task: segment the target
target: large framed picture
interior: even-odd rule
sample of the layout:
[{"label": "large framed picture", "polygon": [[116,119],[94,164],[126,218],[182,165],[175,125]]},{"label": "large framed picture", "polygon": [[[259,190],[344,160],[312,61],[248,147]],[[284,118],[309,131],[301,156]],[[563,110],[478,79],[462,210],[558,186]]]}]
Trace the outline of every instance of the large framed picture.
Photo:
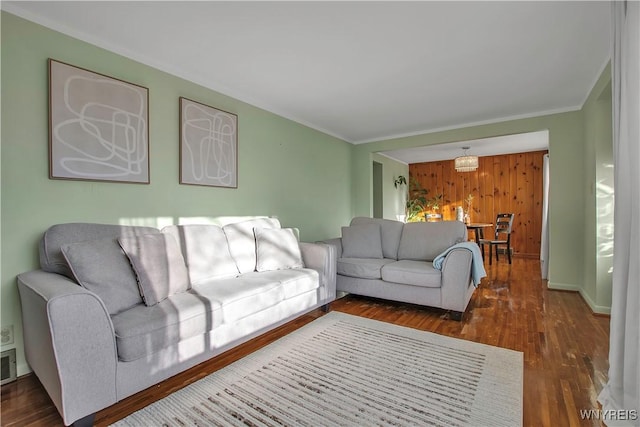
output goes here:
[{"label": "large framed picture", "polygon": [[49,58],[49,144],[50,178],[139,183],[149,184],[149,145],[148,92],[147,88],[54,60]]},{"label": "large framed picture", "polygon": [[208,106],[180,96],[180,183],[185,184],[237,188],[238,172],[238,137],[237,132],[238,120],[237,115]]}]

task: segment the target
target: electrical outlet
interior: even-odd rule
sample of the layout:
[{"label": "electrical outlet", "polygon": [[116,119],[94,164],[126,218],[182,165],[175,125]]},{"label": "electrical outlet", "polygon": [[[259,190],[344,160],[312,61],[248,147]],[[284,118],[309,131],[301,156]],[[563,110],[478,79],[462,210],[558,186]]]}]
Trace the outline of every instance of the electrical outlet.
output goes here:
[{"label": "electrical outlet", "polygon": [[13,325],[8,325],[10,326],[3,326],[0,330],[0,345],[5,346],[5,345],[9,345],[14,343],[14,336]]}]

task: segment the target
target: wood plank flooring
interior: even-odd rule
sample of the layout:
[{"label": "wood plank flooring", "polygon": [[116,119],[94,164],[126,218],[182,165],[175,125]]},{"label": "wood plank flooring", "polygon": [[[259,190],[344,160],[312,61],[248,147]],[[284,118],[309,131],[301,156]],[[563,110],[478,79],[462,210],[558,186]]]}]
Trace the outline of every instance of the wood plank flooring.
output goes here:
[{"label": "wood plank flooring", "polygon": [[[504,260],[487,267],[488,274],[474,295],[468,311],[461,322],[450,320],[445,311],[351,295],[332,303],[333,310],[524,352],[524,426],[600,426],[599,420],[581,420],[579,410],[598,409],[597,396],[606,381],[608,366],[609,321],[607,317],[593,315],[578,293],[547,290],[545,284],[540,278],[540,269],[538,260],[515,257],[511,266]],[[96,426],[105,426],[231,363],[323,315],[321,311],[317,310],[215,358],[135,395],[96,414]],[[27,375],[1,388],[1,426],[63,426],[61,419],[35,375]]]}]

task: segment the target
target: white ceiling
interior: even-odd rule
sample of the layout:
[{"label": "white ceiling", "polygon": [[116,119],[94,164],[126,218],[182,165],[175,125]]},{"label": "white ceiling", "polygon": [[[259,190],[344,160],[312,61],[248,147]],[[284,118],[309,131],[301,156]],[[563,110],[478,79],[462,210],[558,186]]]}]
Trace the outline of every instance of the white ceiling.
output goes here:
[{"label": "white ceiling", "polygon": [[610,54],[610,2],[519,2],[267,2],[2,2],[2,9],[273,112],[355,144],[470,125],[579,109],[608,61]]},{"label": "white ceiling", "polygon": [[437,144],[428,146],[379,152],[378,153],[407,164],[445,160],[449,160],[464,154],[480,156],[485,156],[548,150],[548,129],[542,131],[471,140],[449,143]]}]

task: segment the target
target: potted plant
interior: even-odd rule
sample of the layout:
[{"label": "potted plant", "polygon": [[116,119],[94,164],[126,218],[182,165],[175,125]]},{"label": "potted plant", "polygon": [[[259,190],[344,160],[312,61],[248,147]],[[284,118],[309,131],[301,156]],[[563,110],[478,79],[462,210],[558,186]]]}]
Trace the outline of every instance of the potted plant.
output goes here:
[{"label": "potted plant", "polygon": [[[407,195],[405,209],[405,222],[418,222],[427,220],[435,216],[440,217],[439,211],[443,195],[439,194],[431,198],[427,198],[429,190],[422,187],[420,183],[414,178],[409,175],[409,185],[407,191]],[[400,175],[394,180],[395,189],[402,185],[407,185],[407,180],[404,176]]]},{"label": "potted plant", "polygon": [[442,215],[438,212],[441,206],[441,202],[442,200],[443,194],[438,194],[426,200],[425,209],[426,212],[424,216],[427,221],[436,221],[442,219]]},{"label": "potted plant", "polygon": [[406,210],[406,222],[417,222],[425,220],[425,211],[428,205],[427,194],[428,194],[428,190],[422,187],[420,183],[414,178],[410,176],[409,179],[409,185],[405,212]]}]

